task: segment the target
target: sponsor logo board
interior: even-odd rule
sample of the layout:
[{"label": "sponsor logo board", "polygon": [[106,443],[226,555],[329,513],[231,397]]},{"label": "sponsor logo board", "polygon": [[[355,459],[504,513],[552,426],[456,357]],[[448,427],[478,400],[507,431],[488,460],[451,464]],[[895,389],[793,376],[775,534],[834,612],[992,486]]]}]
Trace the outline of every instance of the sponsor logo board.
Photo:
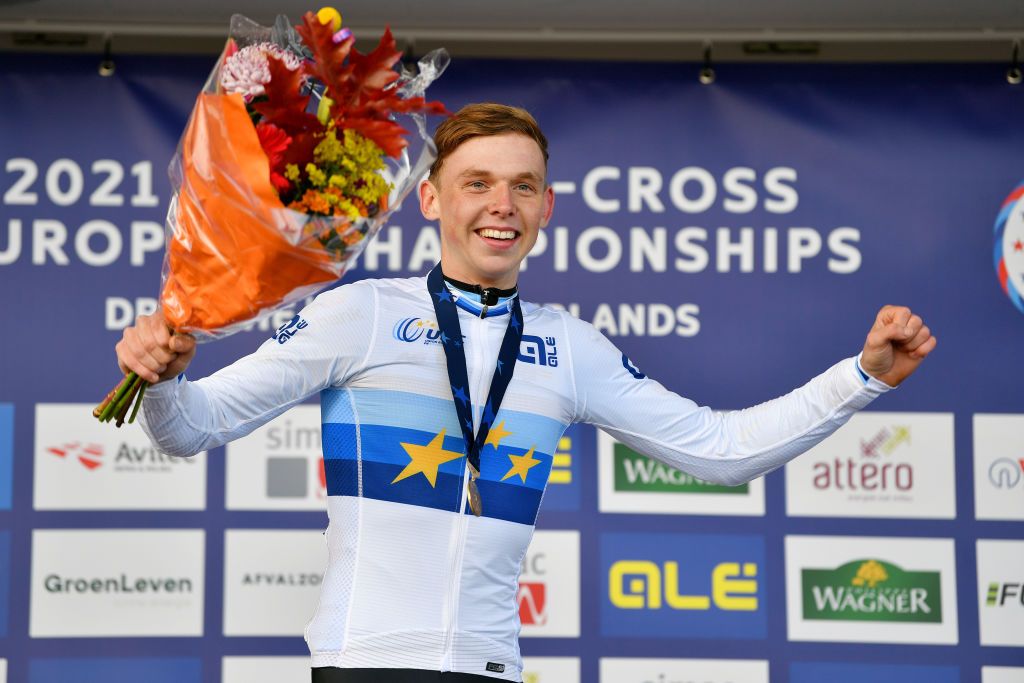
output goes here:
[{"label": "sponsor logo board", "polygon": [[135,529],[113,530],[67,530],[35,529],[32,538],[31,597],[29,632],[32,637],[201,636],[203,631],[204,562],[204,530]]},{"label": "sponsor logo board", "polygon": [[981,683],[1024,683],[1024,668],[1018,667],[983,666],[981,670]]},{"label": "sponsor logo board", "polygon": [[280,683],[286,681],[304,681],[310,678],[310,660],[309,656],[290,657],[254,656],[250,657],[232,656],[222,658],[222,670],[221,679],[222,683]]},{"label": "sponsor logo board", "polygon": [[579,531],[536,531],[522,564],[517,595],[522,637],[580,637],[580,540]]},{"label": "sponsor logo board", "polygon": [[202,661],[196,658],[172,657],[161,658],[151,657],[134,657],[116,658],[82,657],[71,658],[63,657],[50,659],[34,659],[29,662],[29,674],[28,683],[52,683],[68,681],[84,682],[123,683],[130,681],[144,681],[148,683],[202,683]]},{"label": "sponsor logo board", "polygon": [[1020,438],[1024,430],[1024,414],[974,414],[973,419],[973,452],[975,495],[975,514],[977,519],[994,520],[1024,520],[1024,441]]},{"label": "sponsor logo board", "polygon": [[632,637],[765,638],[766,618],[764,600],[764,543],[760,536],[703,535],[664,533],[604,533],[601,538],[602,595],[601,626],[603,635]]},{"label": "sponsor logo board", "polygon": [[954,548],[952,539],[855,537],[786,536],[787,610],[790,640],[802,641],[875,642],[956,644],[958,640]]},{"label": "sponsor logo board", "polygon": [[326,542],[322,532],[315,530],[236,530],[226,530],[225,538],[224,634],[228,636],[300,636],[316,609],[327,558]]},{"label": "sponsor logo board", "polygon": [[165,455],[154,448],[138,424],[126,425],[120,429],[113,429],[92,417],[92,404],[36,404],[34,506],[38,510],[106,510],[119,509],[150,510],[203,510],[206,504],[206,453],[184,458]]},{"label": "sponsor logo board", "polygon": [[326,506],[326,482],[322,454],[320,409],[314,405],[298,405],[250,434],[226,445],[226,508],[236,510],[323,510]]},{"label": "sponsor logo board", "polygon": [[581,683],[581,670],[579,658],[571,657],[523,657],[522,683]]},{"label": "sponsor logo board", "polygon": [[703,481],[635,451],[598,429],[599,491],[599,508],[601,512],[634,513],[733,515],[765,515],[763,477],[735,487],[723,486]]},{"label": "sponsor logo board", "polygon": [[1004,540],[977,540],[977,567],[980,641],[982,645],[1005,646],[1024,646],[1024,541]]},{"label": "sponsor logo board", "polygon": [[832,436],[785,466],[787,515],[796,516],[922,518],[954,519],[956,512],[954,460],[954,423],[952,414],[898,413],[869,412],[856,414]]},{"label": "sponsor logo board", "polygon": [[674,683],[678,681],[708,683],[769,683],[769,663],[764,660],[736,660],[625,658],[600,658],[600,683]]},{"label": "sponsor logo board", "polygon": [[12,504],[13,456],[14,424],[14,408],[13,404],[0,403],[0,509],[10,509]]},{"label": "sponsor logo board", "polygon": [[894,665],[826,662],[794,662],[790,668],[790,683],[864,683],[869,681],[873,683],[960,683],[960,669],[955,666],[906,665],[900,664]]}]

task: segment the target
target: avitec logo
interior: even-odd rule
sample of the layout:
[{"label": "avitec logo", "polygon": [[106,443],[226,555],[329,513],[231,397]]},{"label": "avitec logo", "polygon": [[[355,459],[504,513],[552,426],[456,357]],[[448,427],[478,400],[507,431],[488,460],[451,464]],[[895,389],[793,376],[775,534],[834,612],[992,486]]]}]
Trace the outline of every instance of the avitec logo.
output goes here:
[{"label": "avitec logo", "polygon": [[103,449],[101,444],[92,444],[84,445],[80,442],[71,442],[57,446],[47,447],[46,452],[63,459],[70,461],[76,461],[87,470],[94,470],[103,465]]},{"label": "avitec logo", "polygon": [[516,598],[522,630],[521,635],[525,637],[578,637],[580,633],[579,614],[579,533],[575,531],[538,531],[534,535],[529,548],[522,562]]},{"label": "avitec logo", "polygon": [[535,552],[526,556],[523,561],[517,595],[517,600],[521,625],[530,626],[544,626],[547,622],[547,585],[545,579],[547,572],[545,566],[548,560],[546,553],[542,552]]},{"label": "avitec logo", "polygon": [[1024,471],[1024,458],[1015,461],[1009,458],[1000,458],[993,461],[989,467],[988,472],[988,478],[992,485],[999,489],[1016,489],[1023,479],[1022,474]]},{"label": "avitec logo", "polygon": [[415,317],[409,317],[398,321],[393,328],[393,337],[398,341],[410,343],[423,339],[423,344],[440,344],[441,332],[436,322]]}]

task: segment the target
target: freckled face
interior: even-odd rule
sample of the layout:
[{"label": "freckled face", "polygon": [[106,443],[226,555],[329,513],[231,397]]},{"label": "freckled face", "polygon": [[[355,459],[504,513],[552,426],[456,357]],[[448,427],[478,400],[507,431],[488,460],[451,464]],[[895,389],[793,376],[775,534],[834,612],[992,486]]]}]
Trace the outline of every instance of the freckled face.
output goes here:
[{"label": "freckled face", "polygon": [[521,263],[535,244],[539,230],[547,226],[552,212],[554,199],[553,191],[545,184],[546,166],[540,147],[529,137],[515,132],[501,135],[470,138],[444,160],[435,182],[425,181],[420,185],[421,210],[426,219],[439,221],[442,247],[442,267],[446,276],[487,287],[511,288],[515,285]]}]

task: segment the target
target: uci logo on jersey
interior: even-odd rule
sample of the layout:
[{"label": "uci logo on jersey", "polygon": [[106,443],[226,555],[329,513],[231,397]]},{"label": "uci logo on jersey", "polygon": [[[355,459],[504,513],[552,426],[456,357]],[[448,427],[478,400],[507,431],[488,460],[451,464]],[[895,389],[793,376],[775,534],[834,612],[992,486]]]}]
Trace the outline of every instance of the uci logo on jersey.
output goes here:
[{"label": "uci logo on jersey", "polygon": [[298,331],[307,327],[308,323],[297,314],[288,322],[283,325],[274,333],[273,338],[280,344],[284,344],[291,338],[296,335]]},{"label": "uci logo on jersey", "polygon": [[423,339],[423,344],[440,343],[440,337],[441,333],[437,325],[434,321],[426,320],[415,317],[410,317],[398,321],[393,328],[393,337],[398,341],[410,343]]}]

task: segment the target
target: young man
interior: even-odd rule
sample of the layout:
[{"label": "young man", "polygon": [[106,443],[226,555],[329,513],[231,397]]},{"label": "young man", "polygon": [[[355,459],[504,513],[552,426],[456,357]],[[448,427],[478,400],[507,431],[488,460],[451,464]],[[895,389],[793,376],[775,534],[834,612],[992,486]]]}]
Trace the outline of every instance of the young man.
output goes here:
[{"label": "young man", "polygon": [[[721,415],[670,392],[635,369],[618,349],[588,324],[560,311],[519,302],[516,286],[520,265],[551,216],[555,196],[546,182],[547,142],[533,118],[523,110],[489,104],[468,106],[440,125],[435,136],[440,154],[419,194],[423,216],[440,223],[442,262],[425,278],[361,281],[322,294],[300,314],[306,325],[293,337],[267,341],[255,353],[201,381],[174,380],[195,354],[189,337],[169,337],[160,316],[140,318],[117,346],[120,365],[156,383],[145,396],[143,425],[158,449],[185,457],[244,435],[316,392],[321,396],[329,517],[329,560],[318,608],[306,631],[316,682],[521,681],[516,582],[560,435],[571,422],[593,423],[635,449],[708,481],[736,485],[775,469],[829,435],[859,409],[912,373],[937,343],[925,325],[906,308],[887,306],[880,311],[858,358],[845,359],[791,394],[745,410]],[[523,329],[530,335],[557,339],[559,362],[556,366],[517,361]]]}]

